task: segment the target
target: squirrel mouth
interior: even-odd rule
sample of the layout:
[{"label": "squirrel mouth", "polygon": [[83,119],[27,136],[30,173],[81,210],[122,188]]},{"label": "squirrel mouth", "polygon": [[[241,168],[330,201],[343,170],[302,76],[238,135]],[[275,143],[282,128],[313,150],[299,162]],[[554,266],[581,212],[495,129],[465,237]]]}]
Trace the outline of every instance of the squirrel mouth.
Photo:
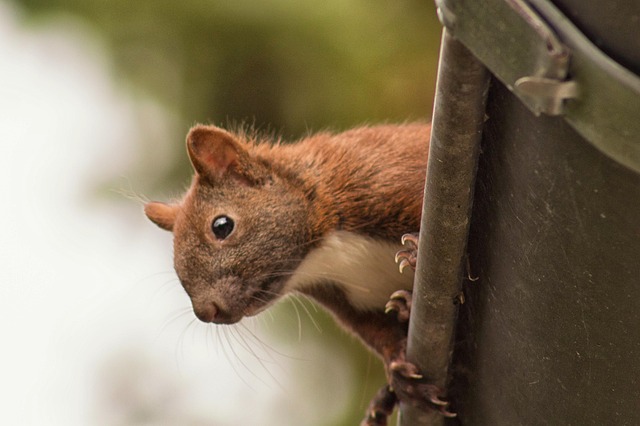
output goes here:
[{"label": "squirrel mouth", "polygon": [[257,315],[265,310],[271,306],[275,301],[275,297],[270,300],[266,300],[262,298],[254,298],[254,302],[247,307],[244,312],[244,316],[251,317]]},{"label": "squirrel mouth", "polygon": [[271,285],[275,280],[273,280],[261,285],[261,288],[256,291],[251,295],[252,303],[250,303],[244,311],[244,315],[248,317],[254,316],[264,311],[269,307],[273,305],[280,295],[270,289]]},{"label": "squirrel mouth", "polygon": [[261,306],[257,306],[253,305],[249,307],[245,310],[244,315],[246,317],[250,317],[255,316],[259,314],[268,308],[271,304],[272,303],[270,303]]}]

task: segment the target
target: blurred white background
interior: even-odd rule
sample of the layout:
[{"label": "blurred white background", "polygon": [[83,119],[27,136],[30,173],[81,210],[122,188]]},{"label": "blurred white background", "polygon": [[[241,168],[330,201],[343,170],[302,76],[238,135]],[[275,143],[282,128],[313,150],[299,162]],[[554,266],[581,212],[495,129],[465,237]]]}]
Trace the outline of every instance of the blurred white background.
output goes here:
[{"label": "blurred white background", "polygon": [[[19,11],[0,2],[0,192],[2,196],[0,250],[0,425],[127,425],[131,424],[230,425],[294,425],[317,424],[309,419],[323,418],[326,425],[342,411],[346,396],[355,392],[348,366],[331,362],[314,336],[298,338],[296,319],[292,320],[291,335],[279,338],[269,331],[270,313],[235,328],[213,328],[194,322],[189,303],[172,270],[171,235],[158,230],[143,217],[140,202],[126,198],[138,192],[129,170],[146,156],[152,155],[158,167],[162,167],[167,144],[183,142],[163,140],[164,129],[171,125],[171,113],[116,84],[108,71],[112,68],[97,39],[75,21],[61,19],[52,24],[34,29],[23,26]],[[151,120],[158,133],[158,147],[152,152],[139,152],[134,142],[141,131],[140,120]],[[299,396],[301,389],[309,389],[313,383],[313,402]],[[96,195],[97,188],[106,185],[105,196]]]}]

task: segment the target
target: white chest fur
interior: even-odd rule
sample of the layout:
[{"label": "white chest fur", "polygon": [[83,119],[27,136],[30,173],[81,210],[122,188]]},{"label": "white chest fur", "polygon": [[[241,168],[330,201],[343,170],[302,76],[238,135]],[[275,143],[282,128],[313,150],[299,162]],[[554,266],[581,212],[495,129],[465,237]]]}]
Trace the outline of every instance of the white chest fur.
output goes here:
[{"label": "white chest fur", "polygon": [[413,275],[410,270],[405,270],[405,274],[400,273],[394,261],[395,253],[403,247],[399,244],[393,244],[377,241],[355,233],[344,231],[337,231],[326,237],[320,246],[308,254],[287,283],[287,290],[298,290],[310,285],[316,285],[326,281],[339,286],[344,290],[351,305],[360,309],[383,309],[391,294],[395,291],[401,289],[411,289],[413,284]]}]

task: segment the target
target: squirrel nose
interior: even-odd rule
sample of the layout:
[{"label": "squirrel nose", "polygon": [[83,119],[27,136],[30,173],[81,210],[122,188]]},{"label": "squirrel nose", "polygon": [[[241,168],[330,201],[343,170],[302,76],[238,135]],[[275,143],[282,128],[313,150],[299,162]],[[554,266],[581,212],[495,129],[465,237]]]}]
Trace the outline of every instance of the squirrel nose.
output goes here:
[{"label": "squirrel nose", "polygon": [[214,322],[220,311],[219,307],[213,302],[206,302],[208,303],[203,303],[193,306],[194,312],[197,318],[203,322],[208,323]]},{"label": "squirrel nose", "polygon": [[194,312],[197,318],[203,322],[207,323],[228,324],[237,322],[237,319],[233,318],[230,314],[220,309],[220,308],[216,303],[212,302],[207,302],[198,305],[194,305]]}]

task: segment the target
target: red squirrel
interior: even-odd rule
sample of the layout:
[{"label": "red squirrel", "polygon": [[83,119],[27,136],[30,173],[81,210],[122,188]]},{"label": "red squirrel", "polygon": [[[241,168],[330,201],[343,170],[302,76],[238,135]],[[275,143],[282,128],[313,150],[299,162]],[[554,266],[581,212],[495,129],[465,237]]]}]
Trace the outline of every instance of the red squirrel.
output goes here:
[{"label": "red squirrel", "polygon": [[405,124],[356,128],[339,134],[319,133],[290,144],[264,139],[256,135],[240,132],[233,134],[215,126],[197,125],[187,135],[187,150],[195,172],[191,186],[180,202],[173,204],[150,202],[145,205],[145,213],[152,222],[174,234],[174,265],[178,276],[192,303],[195,316],[207,323],[234,324],[246,316],[256,315],[290,292],[302,293],[330,310],[342,325],[353,332],[383,360],[388,381],[371,402],[363,425],[384,425],[397,402],[418,403],[452,417],[438,388],[427,383],[415,366],[404,359],[413,276],[399,273],[393,260],[397,252],[402,266],[416,266],[413,250],[402,250],[401,237],[405,232],[419,230],[430,135],[430,124]]}]

